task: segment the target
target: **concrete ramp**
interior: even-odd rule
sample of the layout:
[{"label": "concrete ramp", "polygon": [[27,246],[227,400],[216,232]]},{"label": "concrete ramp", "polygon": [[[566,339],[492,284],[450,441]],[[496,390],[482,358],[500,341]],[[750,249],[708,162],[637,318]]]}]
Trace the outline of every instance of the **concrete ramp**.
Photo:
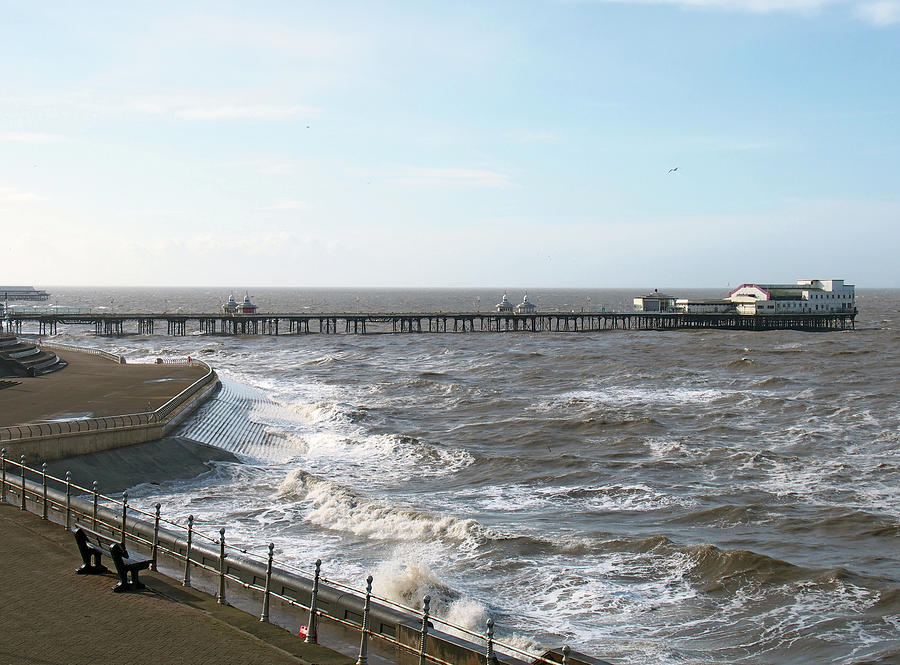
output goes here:
[{"label": "concrete ramp", "polygon": [[220,377],[221,389],[178,431],[178,435],[208,444],[235,454],[266,461],[281,462],[291,459],[297,452],[286,438],[275,433],[265,425],[253,419],[267,412],[275,412],[281,407],[257,389]]}]

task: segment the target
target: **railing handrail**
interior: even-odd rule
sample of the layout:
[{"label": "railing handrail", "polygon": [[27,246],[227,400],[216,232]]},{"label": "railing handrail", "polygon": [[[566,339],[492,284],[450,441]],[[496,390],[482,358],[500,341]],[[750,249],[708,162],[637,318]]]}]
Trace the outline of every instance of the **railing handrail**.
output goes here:
[{"label": "railing handrail", "polygon": [[46,343],[39,340],[37,346],[64,350],[68,350],[91,354],[100,356],[120,364],[125,364],[125,357],[120,355],[113,354],[103,350],[90,347],[83,347],[54,341]]},{"label": "railing handrail", "polygon": [[[198,364],[207,369],[206,373],[153,411],[42,423],[29,423],[0,427],[0,441],[13,441],[42,436],[77,434],[81,432],[102,430],[106,431],[162,423],[177,409],[181,406],[198,390],[213,380],[215,372],[211,366],[201,360],[191,360],[191,364]],[[70,347],[74,350],[81,350],[74,347]]]}]

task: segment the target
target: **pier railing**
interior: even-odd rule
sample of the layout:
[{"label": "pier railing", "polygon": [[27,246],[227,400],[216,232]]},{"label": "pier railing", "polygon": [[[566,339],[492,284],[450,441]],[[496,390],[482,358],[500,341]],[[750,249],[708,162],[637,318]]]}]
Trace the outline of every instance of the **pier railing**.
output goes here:
[{"label": "pier railing", "polygon": [[[358,663],[366,663],[369,640],[375,640],[395,651],[406,663],[417,657],[419,664],[454,665],[463,662],[563,665],[610,665],[603,661],[572,651],[568,646],[531,653],[494,637],[494,621],[488,618],[483,634],[432,615],[429,596],[424,596],[422,607],[412,607],[372,593],[372,576],[367,577],[365,589],[322,575],[322,561],[317,559],[307,571],[285,562],[275,566],[275,546],[272,542],[256,551],[227,543],[225,526],[210,534],[194,528],[193,515],[184,524],[162,517],[159,502],[148,511],[129,504],[127,491],[117,498],[101,494],[95,480],[89,488],[74,483],[68,470],[63,479],[48,474],[46,462],[39,468],[27,466],[24,454],[19,461],[8,459],[5,447],[0,453],[0,500],[64,525],[70,531],[81,525],[134,545],[153,558],[152,570],[158,571],[161,565],[188,587],[200,580],[200,587],[214,587],[218,604],[228,604],[227,598],[241,589],[255,596],[261,622],[270,622],[270,608],[273,598],[299,613],[308,621],[301,629],[301,637],[308,643],[318,643],[318,626],[322,620],[356,633],[360,642]],[[246,593],[235,604],[247,603]]]},{"label": "pier railing", "polygon": [[[200,390],[216,380],[217,376],[212,367],[203,361],[192,360],[190,364],[196,364],[206,369],[205,374],[155,410],[138,413],[37,423],[30,423],[0,427],[0,441],[14,441],[38,437],[68,435],[96,431],[110,431],[162,423],[187,402]],[[80,347],[69,347],[73,350],[82,351]]]}]

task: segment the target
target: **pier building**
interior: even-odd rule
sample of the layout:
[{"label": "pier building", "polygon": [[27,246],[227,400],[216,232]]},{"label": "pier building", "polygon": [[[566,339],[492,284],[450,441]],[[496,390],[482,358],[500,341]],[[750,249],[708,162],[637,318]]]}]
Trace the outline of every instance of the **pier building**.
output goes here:
[{"label": "pier building", "polygon": [[674,312],[677,298],[674,296],[660,293],[655,288],[653,292],[634,298],[633,301],[635,311],[642,312]]},{"label": "pier building", "polygon": [[513,313],[515,309],[514,305],[510,301],[507,293],[504,293],[501,302],[496,305],[496,311],[502,313]]},{"label": "pier building", "polygon": [[0,300],[4,301],[45,301],[49,299],[50,295],[47,291],[38,290],[31,286],[0,286]]},{"label": "pier building", "polygon": [[734,303],[735,309],[739,314],[749,315],[762,314],[819,313],[831,313],[852,312],[855,308],[855,287],[840,279],[820,280],[816,279],[798,280],[796,284],[764,284],[750,283],[742,284],[728,294],[728,300]]},{"label": "pier building", "polygon": [[717,299],[704,299],[700,300],[678,299],[675,304],[675,311],[680,313],[695,314],[722,314],[736,311],[735,307],[735,303],[729,300]]},{"label": "pier building", "polygon": [[222,305],[222,313],[231,315],[256,314],[258,307],[250,301],[248,292],[245,292],[245,296],[241,304],[237,303],[232,292],[229,297],[228,301]]},{"label": "pier building", "polygon": [[222,312],[225,314],[236,314],[239,308],[232,291],[227,302],[222,305]]},{"label": "pier building", "polygon": [[533,303],[529,301],[527,292],[526,292],[521,303],[516,306],[515,310],[517,314],[531,314],[535,313],[536,307]]}]

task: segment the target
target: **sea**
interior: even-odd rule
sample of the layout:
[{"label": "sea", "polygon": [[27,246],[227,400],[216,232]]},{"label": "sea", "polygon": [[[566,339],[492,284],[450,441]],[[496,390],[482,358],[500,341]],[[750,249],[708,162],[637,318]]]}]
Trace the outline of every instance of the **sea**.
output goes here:
[{"label": "sea", "polygon": [[[193,514],[201,530],[227,526],[230,542],[262,555],[273,541],[277,560],[309,570],[319,557],[324,576],[362,588],[371,573],[376,594],[416,607],[430,593],[435,614],[479,632],[492,617],[500,640],[534,652],[563,645],[616,664],[723,664],[900,663],[900,290],[858,289],[856,330],[828,332],[710,330],[242,336],[154,334],[99,338],[90,327],[63,326],[55,340],[112,350],[134,362],[191,356],[211,364],[270,444],[244,448],[239,463],[221,463],[199,478],[133,488],[133,502],[161,503],[164,516],[180,521]],[[248,293],[261,312],[339,312],[490,311],[503,295],[498,289],[257,289]],[[55,303],[121,312],[216,312],[231,288],[50,288]],[[631,310],[635,290],[530,289],[528,297],[543,311]],[[665,289],[682,297],[721,297],[725,290]],[[206,413],[202,408],[185,427],[196,432]],[[509,290],[511,301],[519,302],[523,288]]]}]

